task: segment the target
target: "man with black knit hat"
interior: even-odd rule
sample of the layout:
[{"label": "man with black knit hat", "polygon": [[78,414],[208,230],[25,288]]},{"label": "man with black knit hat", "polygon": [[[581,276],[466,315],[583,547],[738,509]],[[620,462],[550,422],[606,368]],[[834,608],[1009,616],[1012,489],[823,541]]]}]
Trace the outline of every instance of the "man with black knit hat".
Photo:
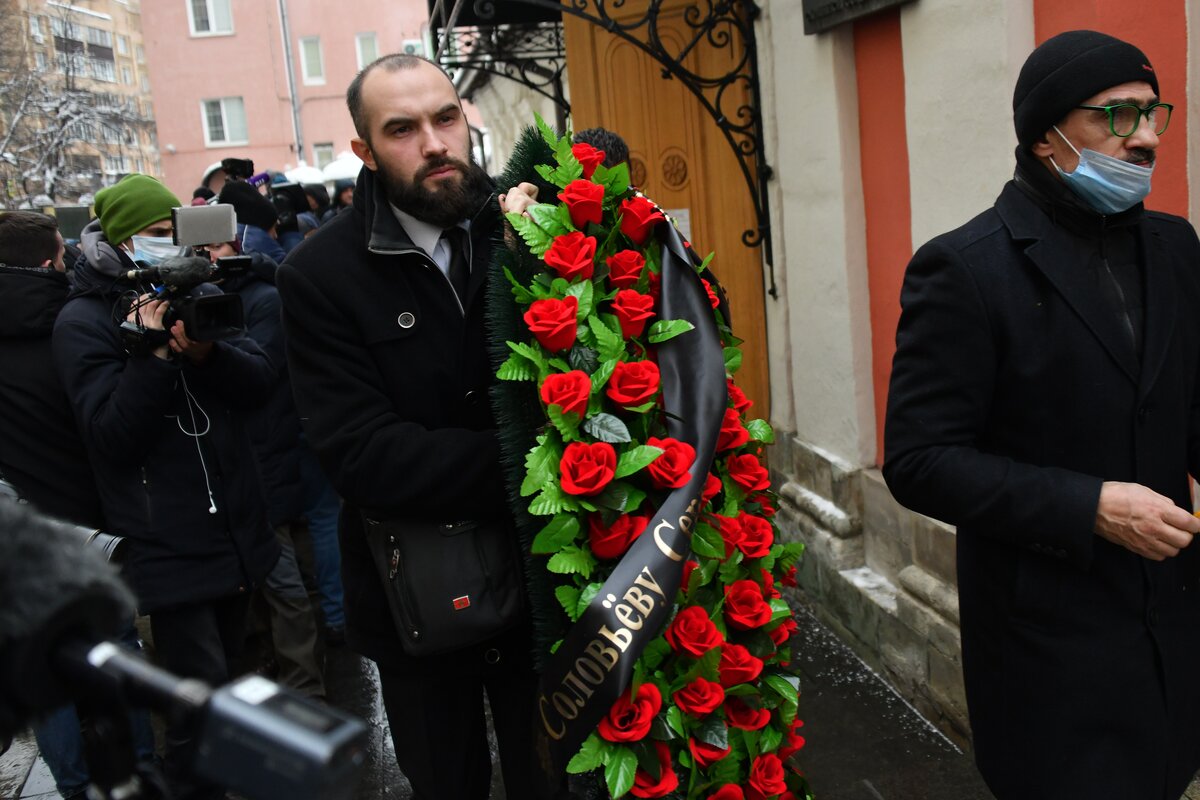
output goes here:
[{"label": "man with black knit hat", "polygon": [[227,181],[219,194],[219,203],[232,205],[235,209],[238,238],[245,253],[261,253],[279,264],[286,257],[287,251],[278,240],[276,228],[277,214],[274,205],[251,184],[241,181]]},{"label": "man with black knit hat", "polygon": [[1190,544],[1200,525],[1193,514],[1187,474],[1200,476],[1200,328],[1193,319],[1200,302],[1200,242],[1187,220],[1143,208],[1155,167],[1155,151],[1171,117],[1150,60],[1137,47],[1102,33],[1072,30],[1047,40],[1028,57],[1015,87],[1016,172],[991,208],[962,227],[931,240],[916,253],[906,271],[886,422],[884,475],[895,497],[906,506],[957,526],[958,574],[964,677],[977,765],[997,798],[1178,798],[1200,765],[1200,549]]}]

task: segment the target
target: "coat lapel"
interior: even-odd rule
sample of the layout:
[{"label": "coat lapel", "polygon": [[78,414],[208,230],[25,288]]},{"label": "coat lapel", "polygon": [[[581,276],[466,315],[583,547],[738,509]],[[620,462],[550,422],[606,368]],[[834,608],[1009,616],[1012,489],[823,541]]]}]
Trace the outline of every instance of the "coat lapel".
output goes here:
[{"label": "coat lapel", "polygon": [[1157,379],[1167,354],[1176,322],[1176,294],[1173,277],[1175,271],[1170,268],[1172,257],[1158,231],[1149,225],[1143,225],[1141,239],[1145,293],[1145,326],[1141,378],[1139,389],[1139,400],[1147,395]]}]

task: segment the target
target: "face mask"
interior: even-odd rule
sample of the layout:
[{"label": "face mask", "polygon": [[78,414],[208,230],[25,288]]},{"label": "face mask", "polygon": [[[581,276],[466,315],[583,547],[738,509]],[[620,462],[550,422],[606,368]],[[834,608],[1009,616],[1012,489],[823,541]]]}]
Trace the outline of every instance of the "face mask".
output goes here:
[{"label": "face mask", "polygon": [[164,259],[183,254],[183,248],[175,244],[171,237],[151,237],[134,235],[132,239],[134,260],[144,262],[152,266],[158,266]]},{"label": "face mask", "polygon": [[1051,157],[1051,161],[1067,185],[1094,210],[1103,215],[1117,214],[1130,208],[1143,200],[1150,191],[1153,166],[1147,167],[1133,164],[1086,148],[1080,153],[1055,126],[1055,130],[1079,157],[1079,163],[1072,173],[1064,172]]}]

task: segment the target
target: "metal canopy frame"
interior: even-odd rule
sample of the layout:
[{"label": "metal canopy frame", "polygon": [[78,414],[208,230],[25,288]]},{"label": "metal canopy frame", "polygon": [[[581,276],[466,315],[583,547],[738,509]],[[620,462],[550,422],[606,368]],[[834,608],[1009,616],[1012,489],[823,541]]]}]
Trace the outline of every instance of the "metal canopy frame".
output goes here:
[{"label": "metal canopy frame", "polygon": [[[430,17],[437,48],[435,59],[446,68],[474,70],[516,81],[552,100],[564,115],[570,111],[561,85],[566,63],[561,22],[505,22],[515,6],[571,15],[602,28],[643,51],[660,65],[663,79],[677,80],[693,94],[720,130],[736,158],[752,200],[757,227],[743,231],[742,240],[747,247],[761,247],[768,274],[770,297],[778,297],[774,275],[768,185],[773,171],[765,161],[755,23],[762,11],[755,0],[694,0],[682,13],[691,38],[678,48],[670,48],[660,33],[659,18],[665,0],[649,0],[645,11],[620,21],[615,17],[639,0],[432,0]],[[733,52],[733,65],[724,73],[694,71],[685,66],[686,59],[703,48]],[[749,93],[749,101],[734,99],[737,87]]]}]

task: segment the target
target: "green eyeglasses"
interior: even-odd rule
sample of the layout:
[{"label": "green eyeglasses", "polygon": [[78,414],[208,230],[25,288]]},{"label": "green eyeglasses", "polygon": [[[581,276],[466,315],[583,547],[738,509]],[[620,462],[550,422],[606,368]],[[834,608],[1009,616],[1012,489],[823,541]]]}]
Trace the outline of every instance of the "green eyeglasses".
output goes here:
[{"label": "green eyeglasses", "polygon": [[1115,137],[1126,138],[1135,133],[1143,115],[1158,136],[1164,133],[1170,120],[1173,105],[1168,103],[1155,103],[1143,108],[1130,103],[1122,103],[1107,106],[1081,105],[1077,108],[1106,112],[1110,130]]}]

